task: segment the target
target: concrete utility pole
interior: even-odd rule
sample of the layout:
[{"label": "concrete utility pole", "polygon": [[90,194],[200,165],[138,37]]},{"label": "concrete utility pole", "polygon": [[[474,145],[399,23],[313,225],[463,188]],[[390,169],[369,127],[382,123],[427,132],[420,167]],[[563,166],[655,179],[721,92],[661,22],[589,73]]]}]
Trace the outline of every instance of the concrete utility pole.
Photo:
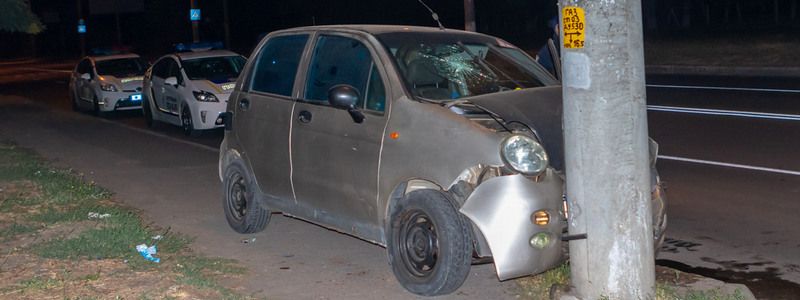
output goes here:
[{"label": "concrete utility pole", "polygon": [[643,52],[641,0],[594,1],[590,0],[559,0],[562,35],[565,151],[567,181],[567,195],[570,210],[569,231],[571,235],[586,233],[587,239],[569,241],[572,286],[576,296],[582,299],[655,299],[655,282],[650,180]]},{"label": "concrete utility pole", "polygon": [[474,0],[464,0],[464,4],[465,26],[465,31],[469,31],[476,32],[475,11]]}]

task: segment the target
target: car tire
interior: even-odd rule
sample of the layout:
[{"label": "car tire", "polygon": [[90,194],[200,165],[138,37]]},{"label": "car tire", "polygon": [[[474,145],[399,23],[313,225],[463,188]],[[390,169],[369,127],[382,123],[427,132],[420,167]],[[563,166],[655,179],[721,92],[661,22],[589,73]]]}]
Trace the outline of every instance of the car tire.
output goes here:
[{"label": "car tire", "polygon": [[194,128],[193,121],[190,108],[188,106],[184,105],[181,111],[181,122],[183,131],[185,135],[193,137],[199,137],[203,132]]},{"label": "car tire", "polygon": [[98,117],[105,117],[106,115],[106,113],[101,110],[99,105],[99,101],[96,96],[94,96],[93,101],[93,114]]},{"label": "car tire", "polygon": [[394,274],[403,287],[414,294],[425,296],[432,296],[448,294],[458,289],[466,279],[470,271],[473,248],[472,237],[467,221],[458,211],[446,195],[439,191],[427,190],[419,190],[409,193],[395,208],[390,218],[389,235],[387,242],[388,258]]},{"label": "car tire", "polygon": [[157,124],[158,121],[155,120],[151,109],[149,96],[145,99],[143,99],[142,108],[143,113],[147,127],[152,129],[156,128]]},{"label": "car tire", "polygon": [[78,98],[75,91],[74,91],[70,93],[71,104],[73,112],[74,111],[80,111],[80,108],[78,102]]},{"label": "car tire", "polygon": [[241,160],[233,160],[224,171],[223,188],[224,193],[223,198],[224,211],[227,222],[234,231],[245,234],[260,232],[266,227],[270,220],[271,216],[271,211],[261,206],[255,196],[255,184],[252,178],[246,170]]}]

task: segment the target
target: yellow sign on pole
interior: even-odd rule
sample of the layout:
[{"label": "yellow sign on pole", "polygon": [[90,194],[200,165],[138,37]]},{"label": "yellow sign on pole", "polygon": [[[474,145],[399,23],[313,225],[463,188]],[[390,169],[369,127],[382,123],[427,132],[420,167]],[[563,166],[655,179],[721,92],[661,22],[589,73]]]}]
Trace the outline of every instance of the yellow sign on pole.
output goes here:
[{"label": "yellow sign on pole", "polygon": [[564,44],[564,48],[568,49],[583,48],[585,41],[585,16],[584,11],[581,7],[568,6],[563,9],[561,22],[562,26],[562,39]]}]

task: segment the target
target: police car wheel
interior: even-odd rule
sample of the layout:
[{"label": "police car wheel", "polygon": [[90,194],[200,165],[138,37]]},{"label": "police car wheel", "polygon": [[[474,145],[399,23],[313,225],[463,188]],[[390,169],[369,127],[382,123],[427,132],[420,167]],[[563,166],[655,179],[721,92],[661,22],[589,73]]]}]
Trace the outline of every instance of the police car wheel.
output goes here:
[{"label": "police car wheel", "polygon": [[193,126],[193,121],[190,108],[188,106],[184,106],[182,110],[181,117],[181,122],[184,134],[188,136],[195,137],[199,137],[202,133],[202,131],[195,129],[194,124]]}]

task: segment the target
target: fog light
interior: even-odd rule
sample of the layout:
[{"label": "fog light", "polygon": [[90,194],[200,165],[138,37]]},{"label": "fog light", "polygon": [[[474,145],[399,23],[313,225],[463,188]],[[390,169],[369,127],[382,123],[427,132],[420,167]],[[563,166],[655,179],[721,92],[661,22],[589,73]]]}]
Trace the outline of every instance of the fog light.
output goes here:
[{"label": "fog light", "polygon": [[552,239],[549,233],[545,232],[541,232],[536,234],[530,239],[530,243],[531,247],[538,249],[542,249],[548,246],[550,243]]},{"label": "fog light", "polygon": [[549,224],[550,220],[550,218],[549,213],[543,210],[538,210],[532,214],[531,219],[534,224],[541,226],[545,226]]},{"label": "fog light", "polygon": [[201,117],[202,123],[206,123],[206,119],[207,111],[201,111]]}]

